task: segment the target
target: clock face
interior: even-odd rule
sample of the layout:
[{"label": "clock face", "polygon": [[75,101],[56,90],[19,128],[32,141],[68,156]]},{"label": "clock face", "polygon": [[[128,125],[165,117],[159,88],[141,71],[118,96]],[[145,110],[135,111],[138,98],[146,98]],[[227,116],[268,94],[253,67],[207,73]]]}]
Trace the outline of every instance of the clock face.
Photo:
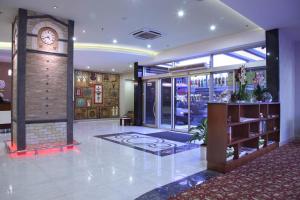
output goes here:
[{"label": "clock face", "polygon": [[54,31],[55,30],[53,30],[50,28],[46,28],[41,32],[40,37],[43,43],[47,44],[48,45],[52,45],[56,40],[56,35]]}]

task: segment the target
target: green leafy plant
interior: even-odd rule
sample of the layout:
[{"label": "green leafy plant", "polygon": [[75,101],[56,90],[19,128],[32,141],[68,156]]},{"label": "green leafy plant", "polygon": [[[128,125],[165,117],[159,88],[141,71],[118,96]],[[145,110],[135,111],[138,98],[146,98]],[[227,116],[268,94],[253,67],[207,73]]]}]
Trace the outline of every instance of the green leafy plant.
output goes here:
[{"label": "green leafy plant", "polygon": [[204,118],[197,127],[194,127],[189,129],[189,133],[193,135],[192,136],[190,139],[190,142],[196,141],[199,140],[197,141],[202,141],[203,139],[203,144],[206,145],[207,143],[207,135],[208,131],[207,124],[207,118]]},{"label": "green leafy plant", "polygon": [[266,93],[268,91],[267,88],[262,88],[258,83],[257,85],[254,91],[253,90],[253,95],[254,95],[257,101],[262,101],[263,99],[264,93]]},{"label": "green leafy plant", "polygon": [[228,158],[234,155],[234,147],[227,147],[226,152],[226,158]]}]

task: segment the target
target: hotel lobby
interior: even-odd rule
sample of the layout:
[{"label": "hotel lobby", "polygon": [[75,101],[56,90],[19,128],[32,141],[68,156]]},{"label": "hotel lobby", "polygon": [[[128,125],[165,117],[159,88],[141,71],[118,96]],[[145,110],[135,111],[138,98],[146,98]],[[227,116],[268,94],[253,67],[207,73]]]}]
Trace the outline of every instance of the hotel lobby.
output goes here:
[{"label": "hotel lobby", "polygon": [[92,200],[173,200],[224,199],[295,200],[300,199],[300,125],[296,122],[300,121],[300,93],[298,77],[300,73],[300,2],[296,0],[255,0],[249,1],[227,0],[106,0],[72,1],[0,0],[0,199],[6,200],[75,200],[79,199]]}]

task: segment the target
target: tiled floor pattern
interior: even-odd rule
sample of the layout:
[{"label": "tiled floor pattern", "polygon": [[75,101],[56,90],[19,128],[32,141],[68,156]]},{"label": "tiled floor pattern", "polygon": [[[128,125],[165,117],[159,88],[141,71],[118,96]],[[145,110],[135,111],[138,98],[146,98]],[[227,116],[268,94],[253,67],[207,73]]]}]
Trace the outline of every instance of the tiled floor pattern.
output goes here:
[{"label": "tiled floor pattern", "polygon": [[[74,125],[74,139],[81,143],[78,151],[72,151],[50,155],[39,155],[31,157],[21,157],[13,159],[6,154],[3,143],[0,143],[0,199],[3,200],[11,199],[16,200],[73,200],[81,199],[90,200],[98,200],[102,199],[109,200],[115,199],[126,200],[132,200],[153,189],[181,179],[206,169],[206,149],[202,147],[163,157],[158,156],[104,140],[93,137],[96,135],[103,135],[115,133],[130,132],[138,132],[144,134],[163,131],[163,130],[141,127],[136,127],[132,126],[124,127],[120,127],[117,120],[107,120],[105,121],[90,121],[76,122]],[[0,141],[10,139],[10,135],[0,135]]]}]

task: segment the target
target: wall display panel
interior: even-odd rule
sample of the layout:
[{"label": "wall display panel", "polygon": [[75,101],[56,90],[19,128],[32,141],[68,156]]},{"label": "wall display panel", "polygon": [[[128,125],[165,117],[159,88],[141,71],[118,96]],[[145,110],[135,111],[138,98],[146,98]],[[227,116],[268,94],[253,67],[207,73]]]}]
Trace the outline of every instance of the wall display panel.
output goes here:
[{"label": "wall display panel", "polygon": [[74,91],[75,99],[75,119],[89,119],[110,118],[119,117],[119,91],[120,79],[119,75],[113,74],[107,74],[95,72],[85,71],[76,70],[74,79],[75,93]]}]

